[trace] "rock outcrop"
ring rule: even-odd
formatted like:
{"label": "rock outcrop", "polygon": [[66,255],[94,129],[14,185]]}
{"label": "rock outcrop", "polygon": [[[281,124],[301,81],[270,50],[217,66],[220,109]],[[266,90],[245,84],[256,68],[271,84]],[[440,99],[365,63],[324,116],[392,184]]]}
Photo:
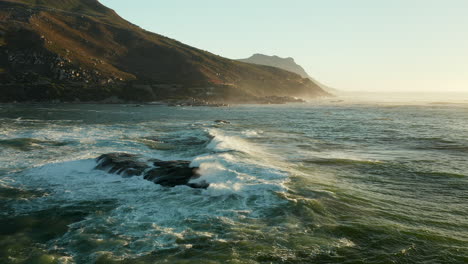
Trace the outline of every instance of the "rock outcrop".
{"label": "rock outcrop", "polygon": [[96,169],[104,170],[110,173],[114,173],[125,177],[142,176],[147,180],[166,187],[174,187],[180,185],[185,185],[194,188],[200,188],[205,189],[209,187],[209,183],[202,181],[195,183],[189,181],[200,178],[197,167],[190,167],[190,161],[177,160],[171,161],[165,161],[154,159],[143,161],[137,155],[125,153],[110,153],[108,154],[104,154],[97,158],[97,164]]}

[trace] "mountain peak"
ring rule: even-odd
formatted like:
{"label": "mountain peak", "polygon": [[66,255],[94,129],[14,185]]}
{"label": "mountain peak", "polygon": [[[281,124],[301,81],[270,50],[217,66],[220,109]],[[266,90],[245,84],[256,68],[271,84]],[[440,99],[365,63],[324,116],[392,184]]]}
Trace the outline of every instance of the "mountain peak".
{"label": "mountain peak", "polygon": [[270,66],[275,67],[295,73],[299,75],[303,78],[307,78],[318,86],[327,91],[336,92],[336,90],[325,85],[319,82],[310,76],[304,69],[304,68],[297,64],[293,57],[282,58],[276,55],[270,56],[258,53],[256,53],[249,58],[238,60],[240,61],[254,64]]}
{"label": "mountain peak", "polygon": [[302,67],[295,62],[294,58],[290,57],[282,58],[276,55],[271,56],[257,53],[248,58],[239,60],[244,62],[262,65],[270,66],[275,67],[289,71],[298,74],[302,77],[312,79]]}

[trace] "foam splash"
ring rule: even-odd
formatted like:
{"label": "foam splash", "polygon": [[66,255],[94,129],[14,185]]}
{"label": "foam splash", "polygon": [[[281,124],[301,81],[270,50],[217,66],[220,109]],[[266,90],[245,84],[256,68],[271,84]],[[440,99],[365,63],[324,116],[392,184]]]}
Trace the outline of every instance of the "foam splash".
{"label": "foam splash", "polygon": [[210,187],[205,192],[210,195],[220,195],[235,194],[245,196],[255,195],[264,192],[276,192],[285,190],[285,182],[288,174],[273,164],[280,164],[280,160],[274,160],[268,153],[257,146],[236,135],[229,135],[222,131],[215,129],[211,129],[207,131],[213,138],[206,148],[213,151],[212,153],[199,156],[192,161],[191,166],[200,168],[199,173],[203,176],[191,182],[195,182],[204,180],[210,183]]}
{"label": "foam splash", "polygon": [[262,133],[263,135],[263,131],[261,130],[247,130],[241,133],[243,134],[243,135],[247,137],[259,137]]}
{"label": "foam splash", "polygon": [[233,155],[229,153],[221,153],[223,154],[206,155],[198,157],[191,163],[191,166],[196,166],[200,168],[199,172],[202,176],[198,179],[191,181],[194,182],[204,180],[210,183],[210,187],[205,192],[210,195],[221,195],[236,194],[246,197],[258,194],[264,192],[276,192],[285,190],[284,183],[287,177],[285,173],[274,168],[262,167],[254,163],[248,163],[244,160],[238,159]]}
{"label": "foam splash", "polygon": [[207,131],[213,138],[207,146],[208,149],[218,152],[235,151],[242,152],[250,154],[261,152],[256,146],[250,144],[239,136],[231,135],[227,135],[219,130],[215,129],[211,129]]}

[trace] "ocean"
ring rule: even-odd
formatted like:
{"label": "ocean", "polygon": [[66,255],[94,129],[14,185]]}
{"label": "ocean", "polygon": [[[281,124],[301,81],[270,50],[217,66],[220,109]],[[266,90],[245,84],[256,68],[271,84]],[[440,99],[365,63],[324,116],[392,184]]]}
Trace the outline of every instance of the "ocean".
{"label": "ocean", "polygon": [[[468,263],[468,103],[433,102],[429,103],[356,103],[338,100],[302,104],[274,105],[243,105],[219,108],[201,107],[170,107],[162,105],[44,104],[0,104],[0,263]],[[207,189],[193,189],[187,186],[163,187],[138,177],[127,178],[95,169],[97,156],[113,152],[132,153],[148,159],[187,160],[200,169],[201,178],[211,184]],[[230,123],[216,123],[220,118]]]}

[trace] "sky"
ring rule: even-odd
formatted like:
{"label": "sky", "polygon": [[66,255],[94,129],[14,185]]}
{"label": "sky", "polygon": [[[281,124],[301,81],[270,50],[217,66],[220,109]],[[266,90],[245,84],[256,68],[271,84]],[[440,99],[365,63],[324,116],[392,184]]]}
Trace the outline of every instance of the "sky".
{"label": "sky", "polygon": [[285,57],[293,57],[312,77],[332,87],[343,90],[384,92],[468,92],[468,0],[287,0],[148,0],[100,0],[101,3],[113,9],[124,18],[145,29],[180,41],[189,45],[232,59],[248,58],[255,53]]}

